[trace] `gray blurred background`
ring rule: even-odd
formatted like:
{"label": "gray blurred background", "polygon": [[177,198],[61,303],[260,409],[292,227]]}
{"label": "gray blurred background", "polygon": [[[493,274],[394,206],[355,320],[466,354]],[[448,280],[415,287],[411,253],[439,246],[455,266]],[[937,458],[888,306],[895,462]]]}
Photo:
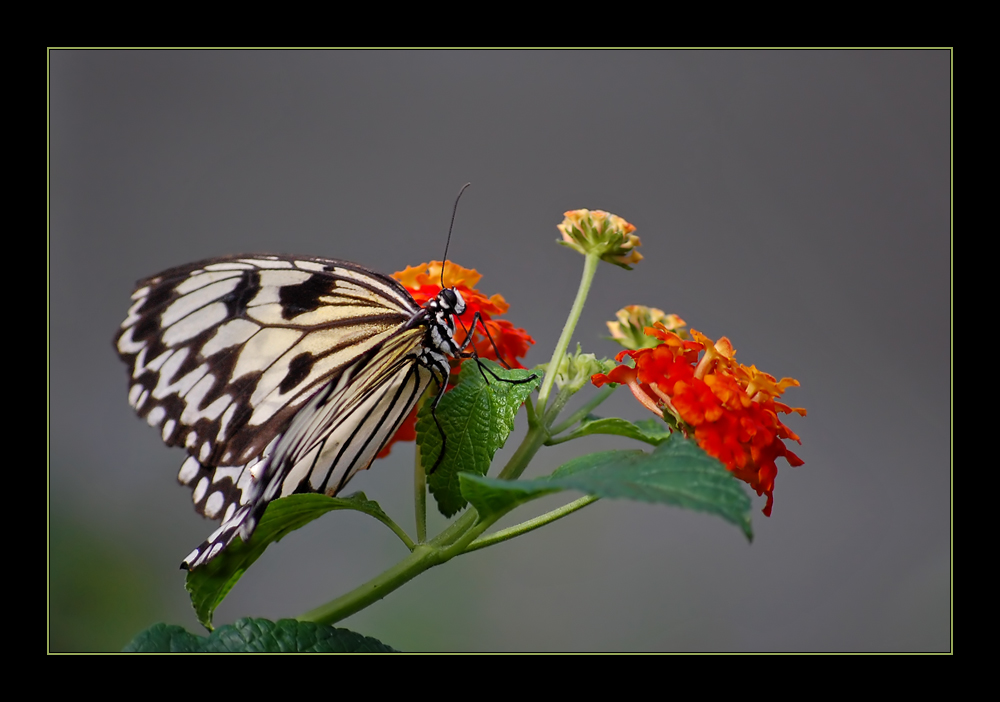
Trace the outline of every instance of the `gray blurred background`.
{"label": "gray blurred background", "polygon": [[[537,339],[527,364],[547,362],[574,294],[584,259],[554,242],[565,209],[607,209],[637,225],[646,258],[632,273],[602,265],[576,336],[586,350],[612,356],[604,322],[626,303],[662,307],[712,337],[729,335],[743,363],[802,381],[784,399],[810,413],[786,421],[802,438],[800,469],[779,462],[773,517],[762,517],[763,498],[754,497],[754,544],[721,519],[665,507],[607,500],[525,537],[451,561],[340,624],[410,651],[942,651],[950,649],[950,53],[943,51],[614,52],[52,51],[50,58],[50,289],[49,649],[118,650],[139,630],[161,620],[200,632],[184,591],[180,560],[215,527],[192,510],[189,491],[175,482],[183,451],[169,448],[127,406],[126,370],[111,346],[136,280],[175,265],[237,252],[286,252],[348,259],[387,272],[441,257],[454,195],[471,180],[458,214],[450,258],[482,272],[481,290],[506,296],[512,321]],[[293,617],[347,591],[396,562],[406,551],[387,529],[361,514],[331,513],[269,549],[218,610],[217,625],[244,616]],[[412,446],[402,446],[353,482],[412,532]],[[541,475],[582,452],[632,446],[625,441],[595,438],[541,451],[527,476]],[[622,389],[600,412],[640,420],[646,412]],[[576,497],[570,493],[514,513],[524,519]],[[503,461],[523,434],[523,419],[499,457]]]}

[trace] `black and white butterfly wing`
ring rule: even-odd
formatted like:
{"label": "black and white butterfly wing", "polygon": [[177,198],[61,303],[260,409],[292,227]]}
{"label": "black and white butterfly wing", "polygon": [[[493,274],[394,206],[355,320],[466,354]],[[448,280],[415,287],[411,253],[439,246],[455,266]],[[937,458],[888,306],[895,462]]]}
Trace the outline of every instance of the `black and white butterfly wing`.
{"label": "black and white butterfly wing", "polygon": [[301,409],[258,467],[242,496],[244,502],[222,526],[184,560],[184,567],[193,568],[214,557],[239,533],[244,540],[248,540],[271,500],[300,492],[322,492],[335,496],[357,472],[368,468],[386,442],[390,439],[433,380],[446,383],[446,377],[421,363],[419,358],[425,330],[413,327],[394,337],[369,357],[362,358],[322,389]]}
{"label": "black and white butterfly wing", "polygon": [[[129,401],[138,414],[160,430],[165,444],[185,446],[191,456],[183,464],[178,479],[192,488],[197,511],[231,526],[242,524],[251,513],[263,481],[279,470],[272,454],[280,447],[280,438],[298,414],[325,389],[340,388],[341,396],[368,364],[383,349],[414,349],[420,345],[420,329],[407,326],[421,310],[397,281],[354,264],[323,258],[254,255],[214,259],[169,270],[139,283],[132,306],[116,340],[117,351],[130,368]],[[355,414],[345,410],[338,415],[345,426]],[[283,462],[290,470],[299,464]]]}

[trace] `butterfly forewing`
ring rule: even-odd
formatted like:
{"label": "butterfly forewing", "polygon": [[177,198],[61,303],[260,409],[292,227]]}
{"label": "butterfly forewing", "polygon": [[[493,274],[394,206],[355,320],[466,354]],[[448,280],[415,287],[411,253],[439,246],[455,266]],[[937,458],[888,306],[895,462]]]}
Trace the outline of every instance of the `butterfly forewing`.
{"label": "butterfly forewing", "polygon": [[311,395],[350,364],[386,340],[419,310],[405,290],[391,279],[345,262],[314,258],[242,257],[212,260],[171,270],[141,283],[117,341],[118,352],[133,369],[128,399],[138,413],[159,429],[167,445],[183,445],[204,464],[240,466],[257,457]]}
{"label": "butterfly forewing", "polygon": [[366,468],[435,376],[420,357],[428,327],[413,323],[421,309],[397,281],[352,263],[320,258],[253,255],[215,259],[173,269],[140,282],[115,345],[130,369],[129,401],[140,416],[159,429],[167,445],[183,445],[190,453],[178,477],[192,488],[197,511],[224,523],[193,556],[211,557],[239,531],[248,538],[269,499],[301,489],[337,491],[357,470]]}

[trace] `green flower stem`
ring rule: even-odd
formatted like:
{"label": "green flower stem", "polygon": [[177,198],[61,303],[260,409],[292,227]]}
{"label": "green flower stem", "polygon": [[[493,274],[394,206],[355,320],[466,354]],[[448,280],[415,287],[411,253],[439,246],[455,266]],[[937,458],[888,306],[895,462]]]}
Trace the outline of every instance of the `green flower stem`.
{"label": "green flower stem", "polygon": [[516,525],[499,531],[474,541],[464,550],[467,553],[499,543],[521,535],[562,518],[598,500],[598,496],[584,496],[562,507]]}
{"label": "green flower stem", "polygon": [[615,388],[610,386],[606,386],[599,390],[595,396],[564,421],[550,430],[550,434],[554,436],[566,430],[580,421],[589,414],[608,398],[613,393]]}
{"label": "green flower stem", "polygon": [[533,457],[549,437],[547,428],[543,424],[537,423],[529,427],[528,431],[518,448],[498,475],[499,479],[510,480],[517,479],[525,470]]}
{"label": "green flower stem", "polygon": [[374,603],[426,570],[443,562],[441,550],[424,544],[419,544],[411,554],[378,576],[340,597],[298,617],[298,621],[307,621],[325,624],[334,624]]}
{"label": "green flower stem", "polygon": [[530,396],[526,398],[524,405],[526,412],[529,425],[530,425],[536,422],[536,417],[534,405],[532,401]]}
{"label": "green flower stem", "polygon": [[537,414],[546,416],[546,408],[556,373],[569,345],[581,314],[599,262],[601,258],[594,254],[586,254],[584,270],[574,302],[551,359],[547,367],[542,385],[539,391],[537,406]]}
{"label": "green flower stem", "polygon": [[424,543],[426,540],[426,474],[421,462],[420,446],[416,443],[414,474],[414,497],[416,528],[416,535],[417,543]]}
{"label": "green flower stem", "polygon": [[[577,391],[575,388],[565,387],[559,389],[554,400],[548,408],[543,420],[545,426],[550,427],[556,420],[570,399]],[[551,435],[551,430],[547,432]]]}

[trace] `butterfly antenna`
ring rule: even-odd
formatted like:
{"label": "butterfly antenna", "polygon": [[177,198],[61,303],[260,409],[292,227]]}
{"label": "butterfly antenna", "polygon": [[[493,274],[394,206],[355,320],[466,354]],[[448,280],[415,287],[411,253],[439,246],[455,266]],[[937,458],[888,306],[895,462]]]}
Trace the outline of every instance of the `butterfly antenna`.
{"label": "butterfly antenna", "polygon": [[444,289],[444,271],[447,260],[448,251],[453,227],[457,211],[458,203],[464,191],[472,184],[468,181],[460,190],[454,204],[453,211],[449,227],[444,256],[442,260],[441,279],[441,288]]}

